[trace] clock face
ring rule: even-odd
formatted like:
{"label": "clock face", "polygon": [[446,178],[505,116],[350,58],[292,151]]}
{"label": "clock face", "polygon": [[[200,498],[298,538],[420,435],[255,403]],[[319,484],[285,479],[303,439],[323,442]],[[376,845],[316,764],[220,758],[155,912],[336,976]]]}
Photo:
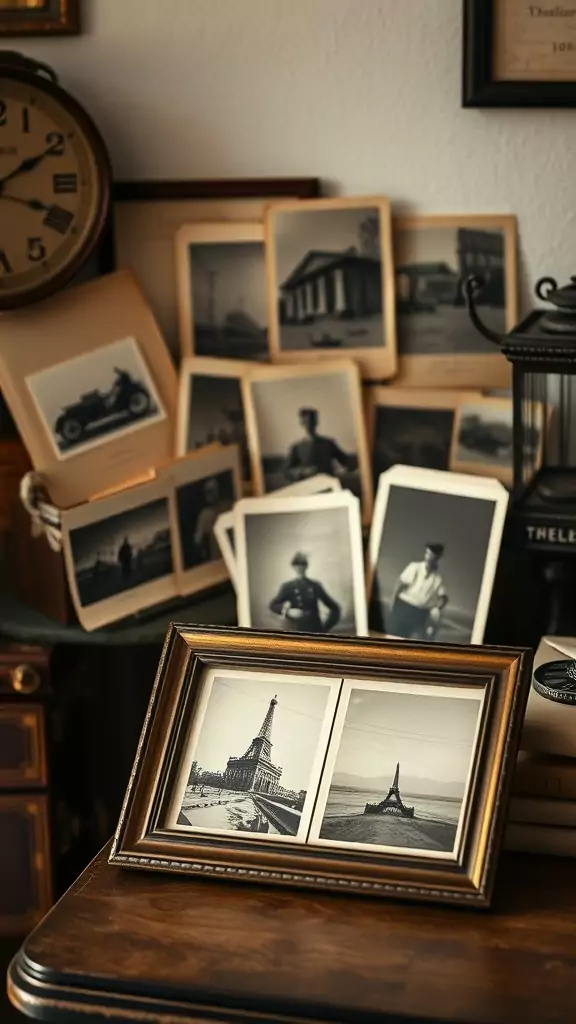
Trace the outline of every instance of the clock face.
{"label": "clock face", "polygon": [[104,226],[109,196],[109,167],[103,143],[85,112],[62,90],[41,78],[36,85],[34,75],[19,77],[8,74],[0,67],[0,309],[8,309],[45,296],[65,284],[80,267],[92,250]]}

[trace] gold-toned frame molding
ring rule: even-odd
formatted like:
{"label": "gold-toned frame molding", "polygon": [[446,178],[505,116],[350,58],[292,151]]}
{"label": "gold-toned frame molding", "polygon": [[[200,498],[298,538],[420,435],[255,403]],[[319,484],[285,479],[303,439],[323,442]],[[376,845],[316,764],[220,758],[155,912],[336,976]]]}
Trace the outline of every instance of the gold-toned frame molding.
{"label": "gold-toned frame molding", "polygon": [[[190,627],[173,623],[167,636],[110,857],[112,863],[138,868],[252,882],[485,907],[490,901],[531,674],[532,656],[529,650],[310,636],[299,636],[238,629]],[[196,709],[204,671],[215,666],[223,668],[373,679],[385,678],[450,686],[477,686],[485,695],[479,739],[474,755],[471,796],[468,805],[460,857],[457,862],[360,851],[336,850],[310,845],[292,848],[253,838],[184,835],[163,828],[162,823],[184,752],[186,729]]]}
{"label": "gold-toned frame molding", "polygon": [[[267,288],[268,292],[269,347],[272,361],[276,363],[304,363],[336,360],[344,358],[354,359],[359,365],[363,379],[377,381],[393,377],[397,368],[397,348],[394,263],[392,241],[392,226],[389,201],[386,197],[362,196],[338,198],[275,202],[267,208],[265,220],[266,262]],[[323,210],[340,210],[345,209],[377,209],[379,214],[379,236],[381,263],[382,314],[382,345],[353,348],[283,350],[281,344],[278,305],[279,282],[276,256],[274,218],[279,214]]]}
{"label": "gold-toned frame molding", "polygon": [[55,35],[75,35],[81,32],[80,17],[80,0],[49,0],[46,4],[36,6],[32,5],[8,8],[0,3],[0,38],[5,37]]}

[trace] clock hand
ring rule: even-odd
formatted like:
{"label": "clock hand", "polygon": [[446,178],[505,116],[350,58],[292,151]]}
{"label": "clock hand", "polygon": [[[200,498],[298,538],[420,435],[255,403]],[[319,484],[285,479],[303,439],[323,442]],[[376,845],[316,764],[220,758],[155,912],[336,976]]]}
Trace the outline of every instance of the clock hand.
{"label": "clock hand", "polygon": [[4,185],[6,182],[23,173],[31,172],[44,158],[50,151],[52,147],[51,146],[38,155],[23,159],[19,165],[6,175],[0,179],[0,194],[2,193]]}
{"label": "clock hand", "polygon": [[51,207],[37,199],[25,199],[0,192],[0,200],[2,199],[28,206],[30,209],[40,211],[49,211]]}

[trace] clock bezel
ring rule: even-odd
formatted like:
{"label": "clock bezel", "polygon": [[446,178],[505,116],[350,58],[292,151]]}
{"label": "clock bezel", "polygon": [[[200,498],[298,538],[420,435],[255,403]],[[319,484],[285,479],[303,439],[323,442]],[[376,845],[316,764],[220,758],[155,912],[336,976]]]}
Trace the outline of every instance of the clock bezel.
{"label": "clock bezel", "polygon": [[0,294],[0,312],[15,309],[46,299],[67,285],[90,259],[104,234],[108,221],[110,210],[112,183],[112,169],[107,149],[101,134],[90,116],[78,101],[58,84],[40,74],[0,63],[0,84],[3,79],[17,81],[43,92],[59,104],[76,123],[83,134],[92,153],[96,167],[98,194],[96,200],[96,213],[81,245],[75,250],[72,258],[55,273],[39,284],[12,294]]}

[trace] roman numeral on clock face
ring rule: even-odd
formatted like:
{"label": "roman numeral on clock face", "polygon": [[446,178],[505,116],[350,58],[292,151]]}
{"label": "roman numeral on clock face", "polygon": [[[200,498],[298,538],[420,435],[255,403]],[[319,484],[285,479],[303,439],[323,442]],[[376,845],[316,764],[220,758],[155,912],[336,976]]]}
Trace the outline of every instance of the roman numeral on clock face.
{"label": "roman numeral on clock face", "polygon": [[74,214],[67,210],[54,204],[48,211],[43,221],[44,225],[63,235],[66,234],[74,219]]}
{"label": "roman numeral on clock face", "polygon": [[76,193],[78,188],[78,177],[76,173],[55,173],[53,176],[53,190],[54,194],[71,193]]}

